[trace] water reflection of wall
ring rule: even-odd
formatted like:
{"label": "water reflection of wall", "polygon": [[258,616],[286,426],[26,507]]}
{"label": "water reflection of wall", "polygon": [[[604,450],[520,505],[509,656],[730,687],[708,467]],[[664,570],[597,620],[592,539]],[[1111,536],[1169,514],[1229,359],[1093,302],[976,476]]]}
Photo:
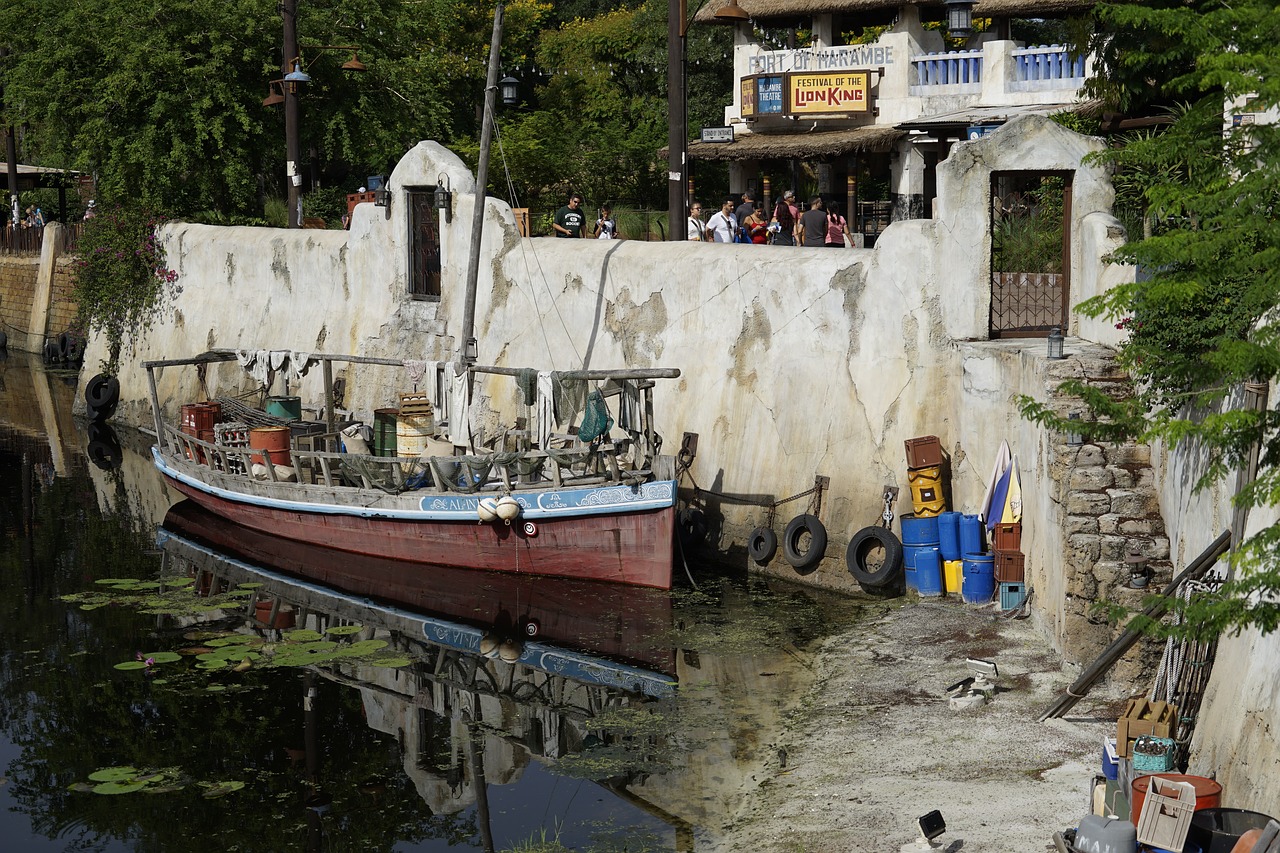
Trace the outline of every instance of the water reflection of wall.
{"label": "water reflection of wall", "polygon": [[[150,454],[151,438],[129,427],[111,431],[120,446],[120,466],[109,471],[90,464],[89,471],[100,510],[105,514],[129,513],[140,525],[151,527],[159,525],[169,507],[181,496],[168,488],[153,464]],[[83,443],[85,436],[81,432],[77,438]]]}
{"label": "water reflection of wall", "polygon": [[46,438],[51,460],[57,476],[67,476],[72,456],[76,452],[77,438],[76,426],[71,414],[76,387],[74,374],[64,377],[46,371],[38,358],[14,350],[0,364],[0,420],[11,429],[34,438]]}

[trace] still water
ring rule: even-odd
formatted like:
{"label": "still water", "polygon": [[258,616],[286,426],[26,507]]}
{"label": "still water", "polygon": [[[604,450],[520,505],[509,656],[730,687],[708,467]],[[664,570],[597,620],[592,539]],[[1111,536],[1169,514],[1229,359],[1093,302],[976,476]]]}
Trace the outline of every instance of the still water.
{"label": "still water", "polygon": [[290,575],[316,561],[357,559],[228,527],[173,500],[145,457],[146,437],[79,424],[71,416],[75,377],[46,371],[37,360],[13,352],[0,366],[0,846],[17,851],[442,851],[551,849],[542,842],[595,851],[693,851],[707,845],[752,787],[751,775],[771,753],[788,705],[807,685],[809,655],[827,631],[856,619],[856,603],[836,596],[716,574],[694,564],[696,584],[669,593],[505,575],[424,571],[423,594],[411,603],[362,600]]}

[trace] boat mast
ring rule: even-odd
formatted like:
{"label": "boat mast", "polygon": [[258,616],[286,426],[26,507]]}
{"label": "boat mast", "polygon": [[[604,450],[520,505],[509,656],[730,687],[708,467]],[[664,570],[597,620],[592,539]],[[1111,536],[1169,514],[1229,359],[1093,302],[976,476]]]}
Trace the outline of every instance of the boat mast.
{"label": "boat mast", "polygon": [[486,198],[487,176],[495,106],[503,16],[503,1],[498,0],[494,14],[494,21],[484,96],[484,104],[476,182],[477,188],[473,216],[467,274],[461,342],[461,361],[469,366],[477,361],[477,348],[474,329],[479,263]]}

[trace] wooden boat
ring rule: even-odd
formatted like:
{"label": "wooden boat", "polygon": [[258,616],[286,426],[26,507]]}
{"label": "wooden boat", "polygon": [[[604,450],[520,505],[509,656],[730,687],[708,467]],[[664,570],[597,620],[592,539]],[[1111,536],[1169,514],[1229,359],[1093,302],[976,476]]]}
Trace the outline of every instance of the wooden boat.
{"label": "wooden boat", "polygon": [[[652,421],[654,380],[680,376],[674,369],[564,371],[560,378],[595,383],[605,407],[629,399],[626,437],[603,435],[587,443],[574,436],[555,436],[546,445],[528,429],[503,431],[491,447],[472,448],[469,455],[449,455],[454,448],[433,442],[419,455],[380,456],[352,451],[335,421],[331,382],[326,382],[325,422],[290,422],[288,447],[256,447],[164,421],[156,388],[156,370],[181,366],[205,366],[236,359],[234,350],[213,350],[191,358],[146,362],[158,437],[153,462],[169,484],[206,510],[246,528],[331,549],[413,563],[603,581],[668,589],[672,578],[677,490],[674,458],[660,455]],[[311,353],[308,357],[323,364],[328,378],[333,361],[404,366],[395,360]],[[469,375],[528,376],[515,368],[468,365]]]}
{"label": "wooden boat", "polygon": [[[672,604],[669,592],[586,581],[497,572],[482,573],[445,566],[427,566],[333,550],[244,528],[185,500],[169,508],[157,537],[164,552],[178,555],[216,578],[238,582],[262,580],[240,576],[247,569],[274,579],[264,591],[307,610],[333,610],[329,602],[347,601],[348,618],[367,623],[371,614],[393,608],[442,619],[523,644],[533,641],[674,676],[676,655],[672,645]],[[322,586],[298,584],[299,579]]]}

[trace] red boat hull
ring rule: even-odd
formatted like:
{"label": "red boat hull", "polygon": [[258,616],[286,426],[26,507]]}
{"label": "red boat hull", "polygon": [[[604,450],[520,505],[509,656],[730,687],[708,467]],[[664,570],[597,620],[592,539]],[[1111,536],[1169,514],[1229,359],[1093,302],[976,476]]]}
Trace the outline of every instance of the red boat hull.
{"label": "red boat hull", "polygon": [[267,534],[327,548],[393,560],[483,570],[522,573],[670,589],[675,517],[675,507],[626,513],[549,518],[536,521],[531,535],[520,520],[509,525],[474,521],[425,521],[284,510],[226,499],[199,489],[165,474],[168,483],[201,507],[234,523]]}

